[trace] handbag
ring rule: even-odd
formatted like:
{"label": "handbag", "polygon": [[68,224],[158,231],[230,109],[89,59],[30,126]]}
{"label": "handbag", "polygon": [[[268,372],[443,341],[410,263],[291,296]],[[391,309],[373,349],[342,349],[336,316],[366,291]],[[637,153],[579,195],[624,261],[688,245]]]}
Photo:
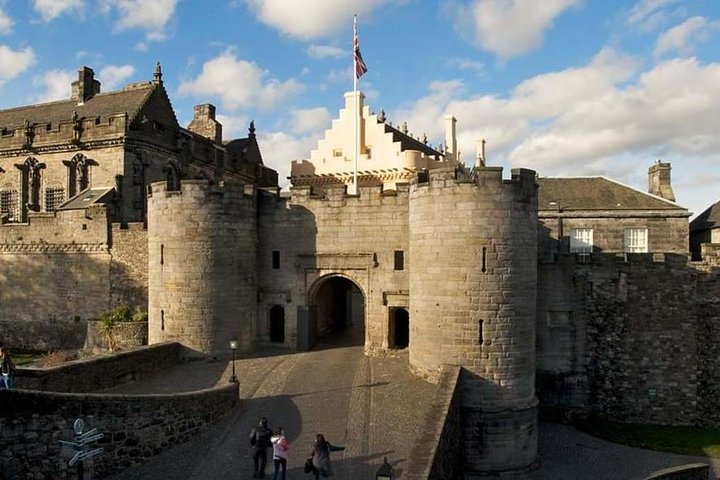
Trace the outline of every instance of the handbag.
{"label": "handbag", "polygon": [[304,472],[307,473],[311,473],[313,470],[314,469],[313,464],[312,457],[310,457],[306,459],[304,467]]}

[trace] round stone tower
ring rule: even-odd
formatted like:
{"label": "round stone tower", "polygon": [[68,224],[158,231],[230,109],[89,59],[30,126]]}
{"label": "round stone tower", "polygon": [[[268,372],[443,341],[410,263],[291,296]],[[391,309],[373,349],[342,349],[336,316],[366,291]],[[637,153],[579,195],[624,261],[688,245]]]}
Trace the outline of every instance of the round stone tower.
{"label": "round stone tower", "polygon": [[240,349],[248,349],[252,346],[256,313],[257,287],[256,249],[257,244],[256,203],[255,195],[246,195],[242,185],[228,184],[221,186],[210,185],[204,180],[182,180],[180,191],[168,190],[166,182],[152,183],[148,202],[148,247],[149,343],[177,341],[197,352],[209,354],[228,354],[230,339],[238,340]]}
{"label": "round stone tower", "polygon": [[443,363],[464,367],[460,382],[466,472],[476,474],[522,471],[533,468],[537,461],[537,402],[535,392],[535,338],[537,274],[537,189],[533,170],[513,169],[511,180],[502,180],[502,167],[481,167],[475,169],[473,179],[457,180],[455,170],[430,170],[425,178],[418,176],[411,182],[409,207],[410,251],[410,365],[416,373],[436,378]]}

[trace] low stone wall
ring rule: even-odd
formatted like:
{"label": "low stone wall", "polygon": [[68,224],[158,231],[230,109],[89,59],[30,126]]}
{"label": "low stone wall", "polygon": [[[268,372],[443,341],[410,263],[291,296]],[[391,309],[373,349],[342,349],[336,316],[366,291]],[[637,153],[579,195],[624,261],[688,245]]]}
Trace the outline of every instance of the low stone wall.
{"label": "low stone wall", "polygon": [[15,384],[16,388],[57,392],[71,392],[76,393],[95,392],[140,379],[142,375],[162,369],[177,364],[181,359],[183,347],[178,343],[168,342],[121,352],[105,356],[73,361],[56,367],[44,368],[20,368],[16,370]]}
{"label": "low stone wall", "polygon": [[462,478],[463,452],[460,382],[461,368],[456,366],[444,366],[440,375],[436,398],[426,417],[423,429],[423,437],[417,439],[408,459],[408,469],[405,477],[409,480],[458,480]]}
{"label": "low stone wall", "polygon": [[709,465],[700,463],[673,467],[656,471],[643,480],[708,480],[709,476]]}
{"label": "low stone wall", "polygon": [[[148,322],[143,322],[132,321],[128,322],[120,322],[116,323],[113,331],[113,337],[116,343],[115,347],[116,351],[139,347],[148,344]],[[86,352],[95,353],[108,351],[108,347],[107,342],[101,330],[101,322],[97,320],[92,320],[87,322],[87,331],[84,349]]]}
{"label": "low stone wall", "polygon": [[3,480],[67,480],[76,478],[77,467],[68,467],[67,463],[72,454],[61,451],[58,440],[73,440],[73,421],[81,416],[86,424],[86,431],[95,428],[105,435],[88,449],[103,447],[103,452],[92,460],[85,462],[87,471],[99,477],[145,462],[172,446],[186,441],[200,434],[233,408],[238,402],[238,384],[234,383],[215,388],[178,394],[132,395],[85,394],[46,392],[15,389],[0,391],[0,470]]}

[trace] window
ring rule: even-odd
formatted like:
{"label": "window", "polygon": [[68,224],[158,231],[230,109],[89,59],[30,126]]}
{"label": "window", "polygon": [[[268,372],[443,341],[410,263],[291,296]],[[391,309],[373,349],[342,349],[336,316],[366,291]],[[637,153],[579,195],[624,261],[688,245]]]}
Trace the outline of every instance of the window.
{"label": "window", "polygon": [[55,211],[59,205],[63,203],[65,199],[65,189],[60,186],[53,186],[45,188],[45,211],[50,212]]}
{"label": "window", "polygon": [[18,192],[15,190],[0,190],[0,216],[8,214],[8,221],[12,222],[17,221],[18,213]]}
{"label": "window", "polygon": [[404,251],[395,251],[394,254],[394,270],[395,270],[399,271],[404,270]]}
{"label": "window", "polygon": [[366,154],[368,159],[372,159],[372,149],[371,147],[367,147],[366,150]]}
{"label": "window", "polygon": [[630,253],[648,253],[648,245],[647,228],[631,228],[629,229],[625,229],[624,234],[624,251]]}
{"label": "window", "polygon": [[342,149],[334,149],[333,152],[333,157],[342,157],[343,155],[343,153]]}
{"label": "window", "polygon": [[577,229],[571,229],[570,238],[570,252],[577,253],[592,253],[593,249],[593,229],[583,228],[579,228]]}
{"label": "window", "polygon": [[272,252],[272,268],[275,269],[280,269],[280,251],[274,250]]}

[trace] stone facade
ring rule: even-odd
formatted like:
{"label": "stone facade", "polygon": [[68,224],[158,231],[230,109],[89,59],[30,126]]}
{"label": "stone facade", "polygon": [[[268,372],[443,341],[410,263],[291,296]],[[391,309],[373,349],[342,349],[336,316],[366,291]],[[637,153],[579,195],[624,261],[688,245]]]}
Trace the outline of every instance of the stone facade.
{"label": "stone facade", "polygon": [[[152,81],[129,85],[119,92],[99,93],[88,71],[81,70],[74,101],[0,112],[0,126],[7,124],[0,142],[0,255],[0,296],[2,340],[21,348],[49,348],[56,339],[64,345],[82,344],[86,321],[119,302],[147,308],[149,342],[178,341],[199,355],[227,355],[230,339],[247,351],[270,344],[300,350],[311,348],[317,338],[334,331],[362,329],[366,354],[380,354],[394,348],[408,348],[411,369],[435,382],[446,365],[463,368],[459,389],[464,468],[468,475],[527,470],[537,465],[538,396],[541,410],[659,423],[717,423],[717,348],[720,288],[717,250],[703,245],[704,262],[688,262],[688,210],[673,202],[668,164],[657,163],[649,170],[649,194],[601,177],[548,179],[518,168],[505,180],[501,168],[485,166],[484,151],[470,170],[458,162],[455,118],[446,118],[446,147],[436,149],[369,111],[360,94],[346,96],[346,106],[307,161],[293,163],[290,193],[278,193],[277,174],[263,166],[252,123],[247,138],[224,142],[213,105],[199,105],[187,130],[178,126],[158,69]],[[359,186],[355,192],[350,158],[355,107],[358,103]],[[55,209],[48,187],[77,193]],[[48,118],[30,117],[30,113],[46,111]]]}

